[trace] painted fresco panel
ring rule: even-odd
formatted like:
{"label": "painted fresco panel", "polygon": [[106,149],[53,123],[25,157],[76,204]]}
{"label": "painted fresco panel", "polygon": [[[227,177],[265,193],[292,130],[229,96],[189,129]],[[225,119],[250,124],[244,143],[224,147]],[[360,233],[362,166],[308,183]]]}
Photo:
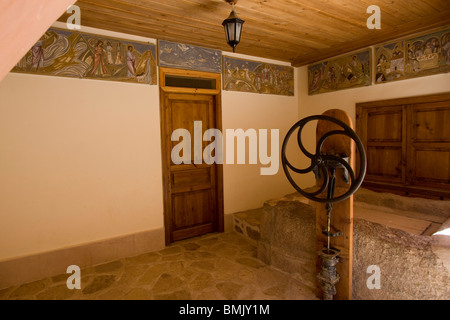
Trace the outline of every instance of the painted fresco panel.
{"label": "painted fresco panel", "polygon": [[255,61],[232,58],[224,56],[223,61],[223,89],[230,91],[250,92],[255,93],[294,96],[294,67],[278,65]]}
{"label": "painted fresco panel", "polygon": [[221,51],[189,45],[160,40],[158,41],[159,53],[159,66],[164,67],[201,71],[215,73],[221,73],[221,65],[222,55]]}
{"label": "painted fresco panel", "polygon": [[79,78],[116,81],[157,85],[156,54],[156,45],[112,38],[73,31],[50,28],[16,65],[11,72]]}
{"label": "painted fresco panel", "polygon": [[406,78],[405,69],[405,60],[404,41],[399,41],[387,44],[375,48],[375,82],[378,83],[401,80]]}
{"label": "painted fresco panel", "polygon": [[366,49],[366,50],[336,58],[312,65],[308,67],[308,73],[309,93],[310,95],[335,91],[371,85],[372,80],[371,63],[371,49]]}
{"label": "painted fresco panel", "polygon": [[407,54],[406,63],[406,73],[408,78],[412,78],[441,73],[449,72],[450,68],[450,29],[447,30],[426,35],[406,40],[405,43],[405,50]]}
{"label": "painted fresco panel", "polygon": [[426,76],[441,73],[445,73],[450,71],[450,28],[446,30],[430,33],[412,38],[386,44],[376,47],[376,70],[375,83],[380,83]]}

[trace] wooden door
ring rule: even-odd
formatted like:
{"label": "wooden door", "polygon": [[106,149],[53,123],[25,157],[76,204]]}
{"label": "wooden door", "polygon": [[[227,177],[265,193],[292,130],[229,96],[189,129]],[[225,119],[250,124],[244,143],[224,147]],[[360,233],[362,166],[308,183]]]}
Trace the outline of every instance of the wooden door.
{"label": "wooden door", "polygon": [[[220,95],[215,93],[204,93],[200,94],[194,90],[182,88],[167,88],[161,91],[161,105],[163,166],[164,200],[166,241],[167,245],[172,242],[213,232],[223,232],[222,166],[214,163],[208,166],[202,159],[194,159],[196,148],[201,147],[201,153],[212,141],[203,141],[203,135],[206,130],[215,128],[220,130]],[[178,129],[185,129],[190,133],[191,141],[190,164],[183,163],[175,164],[172,160],[171,156],[173,148],[181,142],[183,138],[178,141],[172,141],[172,133]],[[201,136],[194,134],[195,122],[202,125]]]}

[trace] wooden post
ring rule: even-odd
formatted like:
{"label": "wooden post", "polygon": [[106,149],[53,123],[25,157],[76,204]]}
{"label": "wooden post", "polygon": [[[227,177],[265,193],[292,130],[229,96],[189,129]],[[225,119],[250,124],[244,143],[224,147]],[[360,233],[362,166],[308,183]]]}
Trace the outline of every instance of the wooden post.
{"label": "wooden post", "polygon": [[[352,246],[353,238],[353,195],[350,198],[333,204],[331,215],[331,228],[332,232],[341,231],[343,236],[335,237],[331,238],[330,247],[339,249],[341,262],[337,263],[336,270],[340,277],[339,281],[336,285],[336,291],[335,300],[352,300],[352,260],[353,250]],[[325,154],[339,155],[346,154],[350,159],[349,165],[355,169],[354,163],[355,145],[349,137],[342,135],[333,135],[326,140],[321,151]],[[321,231],[327,229],[327,211],[325,203],[316,203],[316,248],[318,252],[327,246],[327,238]],[[316,135],[317,142],[326,133],[333,130],[343,130],[340,126],[331,122],[323,120],[319,120],[317,124]],[[336,169],[336,182],[335,197],[346,192],[350,186],[343,180],[343,169]],[[338,119],[353,128],[351,119],[344,111],[336,109],[326,111],[323,115],[329,116]],[[321,259],[317,256],[316,264],[317,274],[321,269]],[[318,297],[323,299],[323,294],[320,288],[321,286],[318,280]],[[327,193],[326,189],[321,197],[326,198]],[[317,184],[322,186],[322,181],[318,180]]]}

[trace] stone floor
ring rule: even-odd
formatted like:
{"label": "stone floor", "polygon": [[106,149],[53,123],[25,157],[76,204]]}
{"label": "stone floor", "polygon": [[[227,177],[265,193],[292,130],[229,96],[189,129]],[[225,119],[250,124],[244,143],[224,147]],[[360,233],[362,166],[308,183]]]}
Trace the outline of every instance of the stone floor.
{"label": "stone floor", "polygon": [[315,300],[316,298],[311,288],[306,286],[298,279],[289,274],[266,265],[256,258],[256,247],[240,235],[232,232],[221,234],[212,234],[175,243],[163,250],[123,259],[81,270],[81,290],[69,290],[66,284],[69,274],[65,274],[6,289],[0,291],[0,299],[5,300],[116,300],[283,300]]}

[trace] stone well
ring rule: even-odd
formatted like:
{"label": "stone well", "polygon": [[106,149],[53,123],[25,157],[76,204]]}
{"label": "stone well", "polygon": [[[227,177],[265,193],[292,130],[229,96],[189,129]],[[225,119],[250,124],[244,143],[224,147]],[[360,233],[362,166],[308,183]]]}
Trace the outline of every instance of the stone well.
{"label": "stone well", "polygon": [[[415,234],[358,217],[357,195],[355,198],[354,230],[353,241],[353,278],[352,285],[353,299],[387,299],[391,300],[406,299],[450,299],[450,251],[449,236],[439,235],[425,235]],[[305,284],[313,288],[316,286],[315,262],[316,257],[315,246],[315,206],[296,193],[277,200],[267,201],[262,208],[234,214],[235,230],[253,241],[257,246],[258,258],[270,265],[295,275]],[[422,207],[432,210],[432,216],[441,216],[436,220],[448,219],[450,203],[438,203],[438,209],[433,209],[428,201],[420,201]],[[380,271],[380,289],[368,289],[367,282],[372,273],[368,273],[368,266],[378,266]],[[410,201],[392,196],[391,198],[380,195],[383,201],[392,206],[403,206],[402,201]],[[444,230],[450,226],[449,220],[436,229]],[[368,202],[367,191],[361,201]],[[378,203],[379,209],[381,213],[383,207]],[[418,212],[422,217],[427,212]],[[402,208],[397,213],[403,214]],[[409,210],[415,209],[408,206]]]}

